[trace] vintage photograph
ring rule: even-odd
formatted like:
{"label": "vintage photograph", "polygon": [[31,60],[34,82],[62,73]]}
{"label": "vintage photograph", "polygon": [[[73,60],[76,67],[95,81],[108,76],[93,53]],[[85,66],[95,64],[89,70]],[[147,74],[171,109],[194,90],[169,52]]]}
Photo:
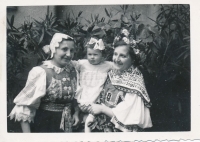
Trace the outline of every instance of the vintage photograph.
{"label": "vintage photograph", "polygon": [[130,4],[128,5],[82,5],[28,6],[7,6],[7,21],[6,25],[7,33],[6,49],[7,69],[7,133],[21,133],[25,132],[38,133],[86,133],[107,132],[111,133],[118,132],[191,132],[191,71],[190,48],[190,4]]}

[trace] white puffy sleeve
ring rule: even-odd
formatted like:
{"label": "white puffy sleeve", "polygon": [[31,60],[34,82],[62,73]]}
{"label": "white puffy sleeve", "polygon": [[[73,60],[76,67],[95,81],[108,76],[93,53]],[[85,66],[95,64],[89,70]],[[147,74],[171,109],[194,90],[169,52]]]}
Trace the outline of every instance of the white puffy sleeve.
{"label": "white puffy sleeve", "polygon": [[116,107],[112,109],[112,111],[114,115],[111,120],[111,122],[115,124],[115,127],[123,131],[128,131],[128,129],[126,129],[126,126],[133,125],[137,125],[142,128],[145,128],[152,127],[152,122],[151,120],[149,108],[146,107],[143,102],[142,98],[136,94],[132,93],[127,93],[123,101],[116,106]]}
{"label": "white puffy sleeve", "polygon": [[16,97],[14,100],[15,106],[11,112],[9,116],[10,116],[10,120],[11,119],[15,118],[15,120],[19,121],[23,120],[24,121],[34,122],[34,118],[36,111],[37,108],[39,107],[41,98],[46,94],[46,74],[45,70],[38,66],[39,67],[34,67],[29,73],[27,81],[25,86],[21,91]]}

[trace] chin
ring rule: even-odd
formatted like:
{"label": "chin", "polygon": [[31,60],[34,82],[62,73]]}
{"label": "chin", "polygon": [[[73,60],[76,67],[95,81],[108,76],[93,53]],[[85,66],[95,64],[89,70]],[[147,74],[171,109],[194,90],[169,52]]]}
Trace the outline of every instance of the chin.
{"label": "chin", "polygon": [[95,65],[99,64],[100,63],[94,62],[89,61],[90,64]]}
{"label": "chin", "polygon": [[66,64],[70,62],[70,60],[66,60],[62,63]]}
{"label": "chin", "polygon": [[119,70],[121,70],[121,67],[120,66],[115,64],[114,69]]}

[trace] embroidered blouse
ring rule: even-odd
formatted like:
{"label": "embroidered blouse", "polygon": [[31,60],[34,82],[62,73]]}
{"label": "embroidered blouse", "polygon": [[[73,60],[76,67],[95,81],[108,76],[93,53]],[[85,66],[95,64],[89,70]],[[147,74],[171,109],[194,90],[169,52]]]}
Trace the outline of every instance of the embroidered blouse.
{"label": "embroidered blouse", "polygon": [[[44,61],[42,65],[40,66],[34,67],[29,73],[27,81],[25,86],[22,90],[17,96],[14,100],[15,106],[9,116],[10,116],[11,119],[15,118],[15,120],[19,121],[23,120],[24,121],[34,122],[34,118],[36,111],[39,107],[43,107],[43,109],[51,111],[63,111],[63,106],[68,103],[72,102],[76,89],[77,85],[76,81],[76,72],[71,63],[67,66],[63,68],[60,68],[52,64],[51,61]],[[56,104],[62,108],[56,107],[57,108],[50,107],[44,105],[45,103],[52,104]],[[45,70],[52,69],[52,73],[47,73]]]}
{"label": "embroidered blouse", "polygon": [[[151,105],[149,97],[145,88],[145,83],[144,85],[143,77],[141,73],[137,68],[133,68],[133,66],[132,65],[129,69],[119,74],[112,70],[108,73],[109,75],[108,79],[107,79],[103,89],[100,96],[100,101],[105,105],[111,108],[114,115],[109,121],[106,120],[107,123],[111,122],[114,124],[114,128],[116,128],[120,130],[125,132],[129,132],[136,131],[138,125],[141,129],[145,128],[152,127],[152,122],[151,120],[149,108]],[[105,123],[105,126],[109,125]]]}

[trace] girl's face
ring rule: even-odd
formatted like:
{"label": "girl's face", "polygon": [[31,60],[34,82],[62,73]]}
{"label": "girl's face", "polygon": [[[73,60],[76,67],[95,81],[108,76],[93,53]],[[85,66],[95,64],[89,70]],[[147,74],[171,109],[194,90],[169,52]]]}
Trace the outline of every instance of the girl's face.
{"label": "girl's face", "polygon": [[55,52],[53,58],[53,59],[58,66],[61,67],[67,66],[65,65],[70,62],[74,55],[75,48],[74,46],[74,42],[72,41],[63,40],[63,41],[59,43],[59,47],[55,49],[57,50]]}
{"label": "girl's face", "polygon": [[99,64],[102,60],[102,54],[100,50],[90,49],[92,48],[87,48],[87,58],[90,64],[95,65]]}
{"label": "girl's face", "polygon": [[131,58],[129,54],[129,47],[124,45],[120,46],[119,46],[115,48],[113,56],[113,61],[116,69],[122,71],[128,69],[132,64],[133,63]]}

